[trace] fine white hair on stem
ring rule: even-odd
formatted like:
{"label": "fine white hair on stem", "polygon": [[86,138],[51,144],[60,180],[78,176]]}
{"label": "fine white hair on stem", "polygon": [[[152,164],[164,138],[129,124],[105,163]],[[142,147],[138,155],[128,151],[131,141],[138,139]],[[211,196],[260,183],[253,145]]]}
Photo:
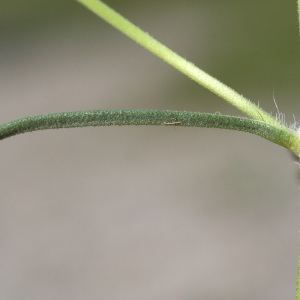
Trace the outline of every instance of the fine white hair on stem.
{"label": "fine white hair on stem", "polygon": [[[294,131],[299,135],[300,135],[300,121],[293,121],[295,122],[293,123],[289,126],[290,129]],[[295,118],[293,119],[295,120]]]}
{"label": "fine white hair on stem", "polygon": [[279,109],[279,108],[276,102],[274,94],[274,90],[273,92],[273,100],[276,108],[276,112],[277,111],[275,116],[276,120],[286,125],[286,121],[285,114],[280,112]]}
{"label": "fine white hair on stem", "polygon": [[289,128],[294,131],[299,135],[300,135],[300,121],[296,121],[296,118],[294,114],[293,115],[294,122],[291,124],[290,124]]}
{"label": "fine white hair on stem", "polygon": [[[294,122],[292,123],[288,126],[286,122],[286,118],[285,114],[279,111],[279,108],[275,99],[274,92],[273,90],[273,99],[276,109],[276,114],[275,116],[276,120],[282,123],[287,126],[292,130],[298,134],[299,136],[300,134],[300,121],[296,121],[295,115],[293,115]],[[300,164],[299,165],[300,167]]]}

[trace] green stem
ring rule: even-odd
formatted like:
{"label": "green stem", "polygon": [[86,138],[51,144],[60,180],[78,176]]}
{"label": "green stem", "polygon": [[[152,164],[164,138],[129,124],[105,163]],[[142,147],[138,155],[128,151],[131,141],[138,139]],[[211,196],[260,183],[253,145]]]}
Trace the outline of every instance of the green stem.
{"label": "green stem", "polygon": [[147,33],[143,31],[101,1],[97,0],[76,0],[79,2],[123,33],[148,50],[186,75],[214,93],[227,101],[249,116],[257,120],[260,120],[279,128],[283,126],[283,125],[275,120],[272,116],[232,89],[200,69],[177,54],[152,37]]}
{"label": "green stem", "polygon": [[300,152],[300,145],[293,151],[294,140],[296,134],[292,130],[278,129],[264,122],[245,118],[195,112],[175,111],[147,110],[92,110],[90,111],[70,112],[42,115],[29,117],[10,122],[0,126],[0,140],[19,134],[33,131],[49,129],[68,128],[95,126],[130,125],[145,125],[168,126],[200,127],[228,129],[249,132],[260,136],[289,149],[299,156]]}

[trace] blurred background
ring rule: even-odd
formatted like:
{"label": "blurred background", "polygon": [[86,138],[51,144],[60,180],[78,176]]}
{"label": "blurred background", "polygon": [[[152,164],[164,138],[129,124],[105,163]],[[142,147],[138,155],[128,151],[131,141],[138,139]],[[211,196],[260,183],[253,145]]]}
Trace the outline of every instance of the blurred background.
{"label": "blurred background", "polygon": [[[0,198],[0,299],[14,300],[19,299],[177,299],[293,299],[295,294],[299,222],[299,184],[297,180],[297,167],[287,150],[253,135],[232,131],[192,128],[154,127],[101,127],[95,128],[54,130],[24,134],[1,141]],[[0,111],[1,123],[36,114],[95,109],[170,109],[242,115],[228,104],[180,74],[88,11],[75,1],[57,0],[2,1],[0,5]],[[296,1],[206,1],[108,0],[108,4],[172,49],[275,115],[274,97],[288,124],[300,119],[299,102],[299,41]]]}

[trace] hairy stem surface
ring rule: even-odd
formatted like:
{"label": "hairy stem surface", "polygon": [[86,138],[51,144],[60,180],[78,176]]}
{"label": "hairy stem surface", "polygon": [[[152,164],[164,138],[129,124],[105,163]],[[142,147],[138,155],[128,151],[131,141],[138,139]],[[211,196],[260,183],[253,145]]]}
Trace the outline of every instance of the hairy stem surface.
{"label": "hairy stem surface", "polygon": [[175,111],[147,110],[93,110],[89,111],[70,112],[42,115],[29,117],[10,122],[0,126],[0,140],[19,134],[33,131],[49,129],[68,128],[95,126],[130,125],[141,125],[172,126],[197,127],[228,129],[249,132],[260,136],[289,149],[296,154],[300,154],[291,150],[292,142],[295,134],[293,131],[289,131],[282,129],[277,129],[263,122],[245,118],[195,112]]}

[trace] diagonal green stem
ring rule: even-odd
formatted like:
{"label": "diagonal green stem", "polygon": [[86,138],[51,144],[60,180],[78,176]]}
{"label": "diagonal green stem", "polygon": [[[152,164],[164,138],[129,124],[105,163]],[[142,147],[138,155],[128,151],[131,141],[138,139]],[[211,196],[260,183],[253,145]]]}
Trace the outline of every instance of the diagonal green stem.
{"label": "diagonal green stem", "polygon": [[70,112],[42,115],[29,117],[10,122],[0,126],[0,140],[22,133],[40,130],[50,129],[99,126],[126,125],[142,125],[173,126],[196,127],[229,129],[243,131],[255,134],[260,136],[289,149],[297,155],[300,155],[300,145],[293,151],[294,138],[295,132],[282,129],[277,129],[264,122],[245,118],[195,112],[175,111],[149,110],[92,110],[90,111]]}
{"label": "diagonal green stem", "polygon": [[263,121],[279,128],[283,125],[276,121],[272,116],[232,89],[200,69],[177,54],[152,37],[147,33],[143,31],[101,1],[97,0],[76,0],[79,2],[123,33],[154,54],[206,88],[224,99],[252,118]]}

